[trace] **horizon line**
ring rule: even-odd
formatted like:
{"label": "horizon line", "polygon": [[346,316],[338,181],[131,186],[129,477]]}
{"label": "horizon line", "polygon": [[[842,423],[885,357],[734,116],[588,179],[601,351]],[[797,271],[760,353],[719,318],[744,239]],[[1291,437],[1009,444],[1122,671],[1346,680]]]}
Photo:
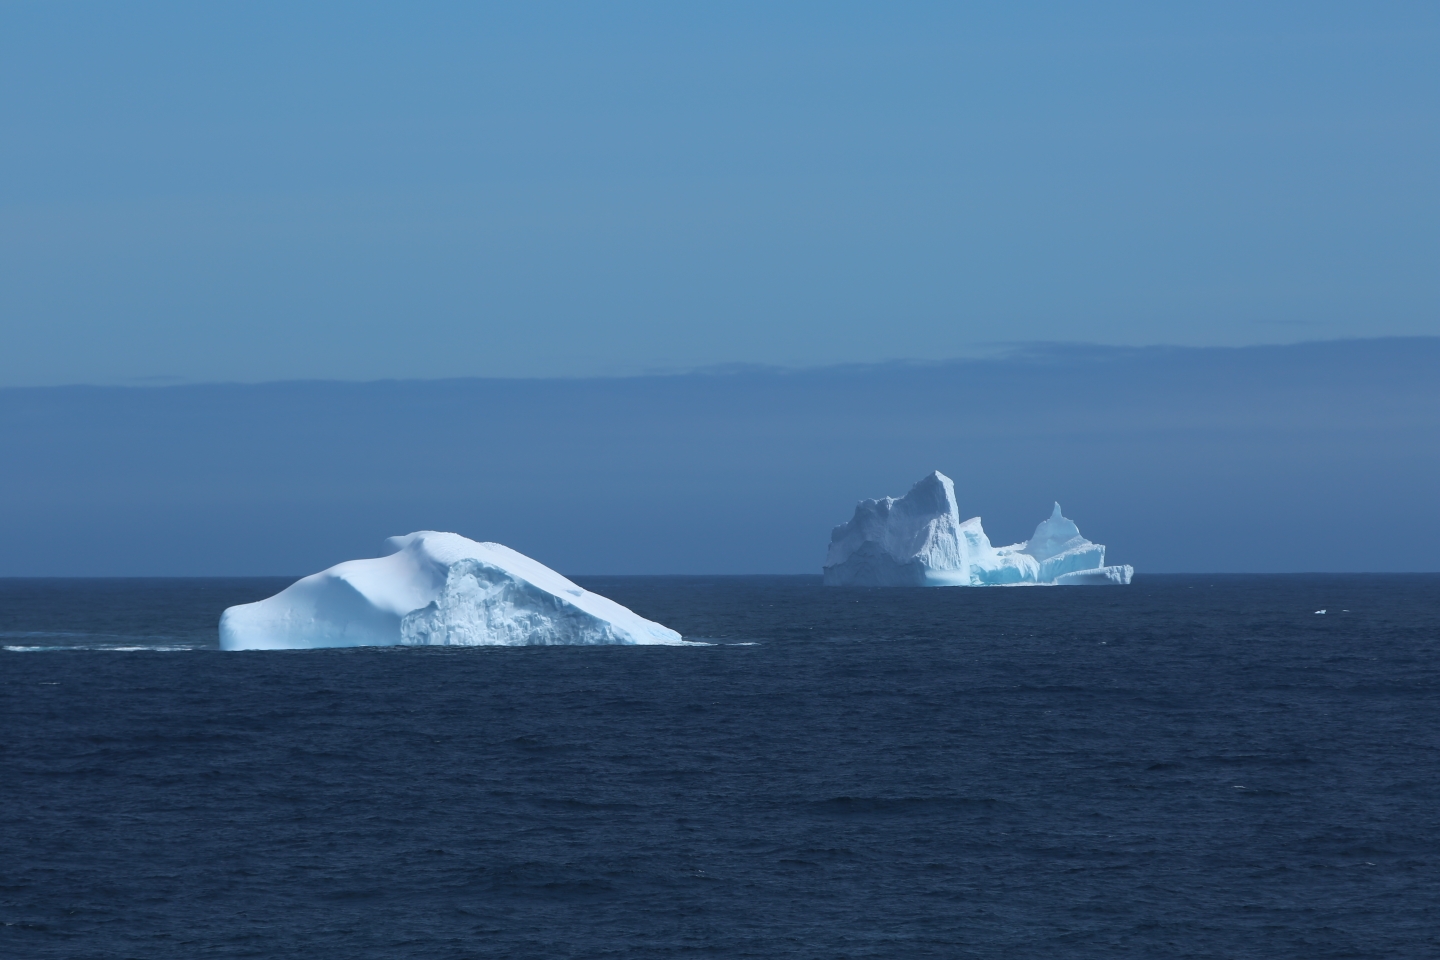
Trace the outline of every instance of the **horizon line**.
{"label": "horizon line", "polygon": [[1214,354],[1389,343],[1440,342],[1440,334],[1369,337],[1339,337],[1285,342],[1230,345],[1191,345],[1158,343],[1141,345],[1108,344],[1090,341],[996,341],[975,344],[975,352],[940,358],[891,358],[883,360],[794,365],[739,361],[683,367],[661,367],[626,373],[598,373],[544,376],[471,375],[467,376],[346,378],[342,377],[301,377],[251,380],[190,380],[177,375],[163,374],[123,378],[112,381],[76,381],[50,384],[0,385],[0,392],[90,389],[158,390],[200,387],[251,387],[314,384],[337,385],[432,384],[465,382],[564,383],[758,375],[786,376],[798,374],[908,368],[931,369],[948,365],[1054,361],[1058,359],[1109,359],[1151,354],[1210,353]]}
{"label": "horizon line", "polygon": [[[1135,577],[1347,577],[1374,576],[1440,576],[1440,569],[1430,570],[1371,571],[1319,571],[1313,570],[1256,572],[1250,571],[1205,571],[1197,572],[1175,571],[1136,571]],[[202,575],[128,574],[60,574],[0,575],[0,581],[71,580],[177,580],[302,579],[318,571],[304,574],[224,574]],[[823,573],[562,573],[565,578],[649,578],[784,578],[805,577],[822,579]],[[1014,584],[991,584],[978,587],[953,587],[970,590],[996,588],[1058,586],[1046,583],[1018,583]],[[947,587],[918,586],[914,587],[838,587],[834,589],[890,591],[894,589],[943,590]]]}

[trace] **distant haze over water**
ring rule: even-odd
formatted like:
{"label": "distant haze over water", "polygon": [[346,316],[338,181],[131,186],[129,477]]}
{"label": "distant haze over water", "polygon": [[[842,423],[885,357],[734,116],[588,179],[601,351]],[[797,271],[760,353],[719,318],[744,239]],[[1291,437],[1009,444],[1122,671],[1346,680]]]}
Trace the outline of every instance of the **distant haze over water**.
{"label": "distant haze over water", "polygon": [[849,518],[858,499],[903,494],[917,477],[937,468],[954,478],[961,515],[980,515],[997,542],[1024,540],[1058,499],[1089,537],[1110,547],[1106,559],[1145,571],[1434,571],[1440,531],[1440,338],[1412,338],[1231,349],[1052,347],[991,359],[778,371],[766,369],[611,379],[318,382],[128,388],[83,387],[0,390],[0,575],[297,575],[381,551],[384,537],[430,528],[505,543],[565,573],[819,573],[831,527]]}

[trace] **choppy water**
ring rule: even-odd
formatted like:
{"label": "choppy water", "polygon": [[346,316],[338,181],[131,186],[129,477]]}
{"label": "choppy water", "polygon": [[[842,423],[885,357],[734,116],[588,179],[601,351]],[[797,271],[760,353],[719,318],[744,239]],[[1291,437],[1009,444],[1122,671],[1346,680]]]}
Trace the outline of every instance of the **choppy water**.
{"label": "choppy water", "polygon": [[1139,577],[1131,589],[825,590],[815,578],[588,578],[583,583],[713,646],[689,648],[400,649],[224,654],[213,649],[220,608],[273,593],[285,580],[0,581],[0,956],[21,958],[900,957],[1424,957],[1440,955],[1440,577]]}

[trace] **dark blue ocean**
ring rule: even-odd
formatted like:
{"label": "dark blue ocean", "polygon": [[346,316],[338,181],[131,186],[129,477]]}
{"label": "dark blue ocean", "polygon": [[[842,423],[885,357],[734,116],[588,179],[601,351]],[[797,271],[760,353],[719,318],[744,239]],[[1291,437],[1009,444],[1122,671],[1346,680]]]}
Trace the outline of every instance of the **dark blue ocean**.
{"label": "dark blue ocean", "polygon": [[0,580],[0,956],[7,958],[669,958],[1440,957],[1440,576],[1139,577],[1130,588],[847,590],[822,588],[817,578],[580,578],[583,584],[712,646],[682,648],[369,649],[227,654],[214,649],[220,610],[276,592],[287,580]]}

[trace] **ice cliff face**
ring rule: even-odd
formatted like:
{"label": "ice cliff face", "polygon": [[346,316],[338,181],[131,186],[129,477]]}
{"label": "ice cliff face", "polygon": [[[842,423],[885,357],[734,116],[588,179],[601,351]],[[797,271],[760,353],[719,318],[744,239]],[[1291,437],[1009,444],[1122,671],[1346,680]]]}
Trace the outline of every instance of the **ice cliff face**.
{"label": "ice cliff face", "polygon": [[860,501],[850,522],[835,528],[825,566],[826,583],[850,583],[883,586],[925,585],[932,572],[958,570],[965,564],[966,556],[952,481],[937,471],[916,484],[905,497]]}
{"label": "ice cliff face", "polygon": [[1023,584],[1129,584],[1134,571],[1131,566],[1104,566],[1104,546],[1085,540],[1074,523],[1062,515],[1058,502],[1050,518],[1040,523],[1029,542],[994,548],[977,517],[961,521],[952,481],[937,471],[918,482],[904,497],[860,501],[851,520],[834,528],[824,570],[826,585],[889,586],[969,586]]}
{"label": "ice cliff face", "polygon": [[423,531],[387,541],[396,551],[387,557],[346,562],[302,579],[272,598],[225,609],[220,622],[220,647],[227,650],[403,645],[683,644],[677,632],[643,618],[611,600],[585,590],[538,562],[500,544],[476,542],[455,534]]}

